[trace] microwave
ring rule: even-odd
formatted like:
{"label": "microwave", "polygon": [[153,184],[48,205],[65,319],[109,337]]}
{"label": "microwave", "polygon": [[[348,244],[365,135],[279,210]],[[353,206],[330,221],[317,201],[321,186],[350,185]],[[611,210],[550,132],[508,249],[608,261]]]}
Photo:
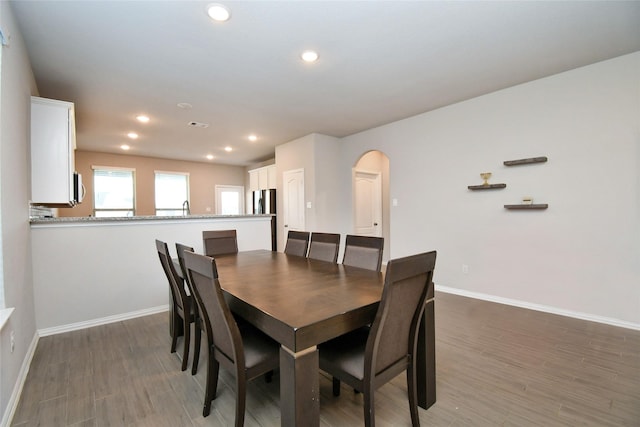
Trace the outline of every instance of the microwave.
{"label": "microwave", "polygon": [[80,173],[74,172],[73,177],[73,198],[72,202],[74,205],[82,203],[83,200],[86,193],[86,189],[82,183],[82,177]]}

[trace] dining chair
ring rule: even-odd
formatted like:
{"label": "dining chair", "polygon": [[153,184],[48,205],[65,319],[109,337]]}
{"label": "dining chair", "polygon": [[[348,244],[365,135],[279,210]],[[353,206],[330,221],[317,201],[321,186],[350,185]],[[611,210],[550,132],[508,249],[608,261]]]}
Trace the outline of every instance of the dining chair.
{"label": "dining chair", "polygon": [[378,237],[351,235],[347,235],[346,238],[343,260],[343,264],[351,266],[380,272],[381,268],[384,242],[384,238]]}
{"label": "dining chair", "polygon": [[417,405],[416,368],[416,360],[418,332],[426,301],[434,296],[429,286],[432,282],[437,252],[433,251],[388,261],[381,300],[374,320],[370,328],[361,328],[319,345],[319,368],[333,376],[333,395],[340,396],[340,380],[363,393],[365,426],[370,427],[375,426],[374,399],[374,391],[406,370],[408,396],[412,426],[419,426]]}
{"label": "dining chair", "polygon": [[184,345],[181,370],[186,370],[188,362],[188,356],[190,344],[190,325],[195,322],[196,318],[194,311],[194,302],[191,295],[188,295],[185,289],[184,282],[175,269],[173,261],[170,256],[167,244],[164,242],[156,239],[156,246],[161,265],[169,283],[171,298],[171,304],[170,328],[172,335],[171,353],[176,352],[177,339],[182,330],[184,337]]}
{"label": "dining chair", "polygon": [[192,298],[192,307],[194,315],[194,350],[192,366],[192,375],[196,375],[199,361],[201,343],[202,323],[198,311],[197,305],[195,302],[193,287],[189,279],[184,261],[184,252],[194,252],[194,248],[178,243],[175,244],[182,276]]}
{"label": "dining chair", "polygon": [[247,324],[240,330],[225,300],[218,277],[216,264],[213,258],[189,252],[184,252],[185,263],[193,288],[207,339],[208,362],[203,413],[204,418],[209,415],[212,402],[216,396],[219,368],[220,363],[235,375],[236,389],[236,404],[235,425],[239,427],[243,425],[244,421],[247,381],[264,374],[268,374],[279,366],[279,344],[254,327]]}
{"label": "dining chair", "polygon": [[330,233],[320,233],[312,232],[310,240],[309,249],[307,257],[310,259],[325,261],[335,263],[337,262],[338,253],[340,242],[340,234]]}
{"label": "dining chair", "polygon": [[213,257],[229,254],[234,254],[238,252],[237,237],[237,233],[235,229],[229,230],[217,230],[203,231],[203,247],[205,255]]}
{"label": "dining chair", "polygon": [[284,253],[290,255],[294,255],[302,257],[305,257],[307,253],[309,243],[310,233],[302,231],[295,231],[289,230],[288,232],[286,245],[285,248]]}

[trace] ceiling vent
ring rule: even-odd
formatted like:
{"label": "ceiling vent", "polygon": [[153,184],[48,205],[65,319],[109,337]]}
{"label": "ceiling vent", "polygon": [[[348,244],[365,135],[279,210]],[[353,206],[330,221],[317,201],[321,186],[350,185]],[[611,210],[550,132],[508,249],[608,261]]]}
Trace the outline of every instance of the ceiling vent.
{"label": "ceiling vent", "polygon": [[209,124],[198,122],[192,121],[187,124],[192,127],[203,128],[208,128],[209,126]]}

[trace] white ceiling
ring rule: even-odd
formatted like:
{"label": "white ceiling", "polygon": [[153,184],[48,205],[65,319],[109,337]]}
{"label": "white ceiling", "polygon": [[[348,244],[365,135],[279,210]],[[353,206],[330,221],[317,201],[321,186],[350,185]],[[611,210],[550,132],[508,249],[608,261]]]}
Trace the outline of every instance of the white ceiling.
{"label": "white ceiling", "polygon": [[[23,35],[41,96],[72,101],[76,104],[78,149],[121,153],[120,144],[129,143],[130,154],[207,162],[204,155],[213,154],[217,163],[245,165],[274,157],[274,146],[314,132],[341,137],[504,88],[621,55],[640,50],[640,1],[467,2],[405,1],[221,1],[231,9],[232,19],[225,23],[215,23],[205,14],[206,1],[50,1],[16,0],[11,3]],[[301,62],[299,55],[305,49],[316,49],[321,57],[312,65]],[[151,115],[151,122],[143,126],[134,120],[138,113]],[[125,135],[131,130],[140,133],[140,139],[130,142]],[[210,124],[206,129],[187,126],[191,120]],[[188,111],[177,107],[180,102],[193,104]],[[255,143],[246,139],[251,132],[260,137]],[[222,147],[229,145],[235,150],[227,154]]]}

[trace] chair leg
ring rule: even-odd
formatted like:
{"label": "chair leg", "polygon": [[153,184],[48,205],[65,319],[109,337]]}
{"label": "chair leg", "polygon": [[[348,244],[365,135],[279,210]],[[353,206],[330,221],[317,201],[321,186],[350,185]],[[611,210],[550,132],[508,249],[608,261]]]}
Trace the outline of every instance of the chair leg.
{"label": "chair leg", "polygon": [[183,321],[184,337],[184,342],[183,357],[181,369],[182,371],[186,370],[188,363],[188,359],[190,343],[190,326],[189,319],[185,313],[185,317]]}
{"label": "chair leg", "polygon": [[171,353],[174,353],[176,350],[178,336],[180,335],[179,331],[179,327],[181,319],[174,309],[171,314],[170,325],[170,331],[172,338],[171,349]]}
{"label": "chair leg", "polygon": [[332,380],[333,390],[333,396],[340,396],[340,380],[335,377],[334,376]]}
{"label": "chair leg", "polygon": [[239,372],[236,372],[236,416],[235,427],[243,427],[244,423],[245,408],[246,394],[246,377]]}
{"label": "chair leg", "polygon": [[203,413],[203,418],[209,415],[211,406],[211,402],[215,399],[217,390],[218,377],[219,369],[219,364],[213,356],[213,350],[210,348],[208,357],[207,374],[205,392],[204,406]]}
{"label": "chair leg", "polygon": [[417,404],[417,391],[416,380],[413,369],[409,368],[407,370],[407,382],[408,398],[409,402],[412,427],[419,427],[420,424],[419,419]]}
{"label": "chair leg", "polygon": [[364,391],[364,411],[365,427],[375,427],[374,399],[374,392],[370,389]]}
{"label": "chair leg", "polygon": [[195,340],[194,347],[194,351],[192,369],[192,375],[195,375],[197,372],[199,360],[201,345],[201,319],[196,318],[194,324],[195,329],[194,334],[195,334],[194,339]]}

